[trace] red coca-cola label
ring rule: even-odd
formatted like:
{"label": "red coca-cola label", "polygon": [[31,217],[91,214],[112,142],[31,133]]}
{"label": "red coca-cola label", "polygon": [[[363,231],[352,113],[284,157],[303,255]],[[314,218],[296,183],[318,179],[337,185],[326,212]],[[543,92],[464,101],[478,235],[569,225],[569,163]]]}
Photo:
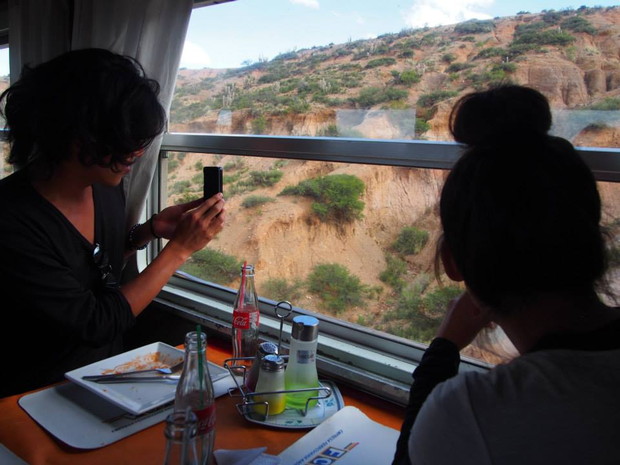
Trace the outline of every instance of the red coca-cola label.
{"label": "red coca-cola label", "polygon": [[195,410],[194,412],[198,418],[197,431],[197,435],[201,435],[206,434],[213,430],[215,426],[216,417],[215,404],[212,404],[207,407],[201,410]]}
{"label": "red coca-cola label", "polygon": [[238,309],[233,310],[233,327],[239,329],[249,329],[258,326],[259,320],[259,312],[255,309],[250,311]]}

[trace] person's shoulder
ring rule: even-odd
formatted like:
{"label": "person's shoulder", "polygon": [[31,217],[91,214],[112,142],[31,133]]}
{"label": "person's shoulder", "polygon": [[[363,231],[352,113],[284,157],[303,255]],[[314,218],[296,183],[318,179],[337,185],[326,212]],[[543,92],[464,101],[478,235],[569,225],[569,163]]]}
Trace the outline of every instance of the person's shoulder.
{"label": "person's shoulder", "polygon": [[36,217],[39,213],[40,200],[23,172],[17,171],[0,180],[0,222],[5,226],[8,224],[14,226],[23,223],[28,222],[28,218]]}
{"label": "person's shoulder", "polygon": [[28,189],[27,190],[28,185],[26,181],[24,173],[17,171],[5,177],[0,180],[0,204],[5,208],[15,205],[19,200],[23,198]]}
{"label": "person's shoulder", "polygon": [[[546,397],[552,398],[560,391],[565,392],[570,386],[585,387],[589,383],[598,384],[602,373],[607,377],[620,362],[620,350],[596,351],[553,350],[542,350],[520,356],[508,363],[498,365],[486,372],[474,371],[462,373],[438,386],[437,394],[444,402],[453,397],[457,403],[465,400],[481,407],[487,404],[491,409],[495,405],[509,405],[526,397],[532,399]],[[620,382],[620,375],[614,375],[616,382]]]}

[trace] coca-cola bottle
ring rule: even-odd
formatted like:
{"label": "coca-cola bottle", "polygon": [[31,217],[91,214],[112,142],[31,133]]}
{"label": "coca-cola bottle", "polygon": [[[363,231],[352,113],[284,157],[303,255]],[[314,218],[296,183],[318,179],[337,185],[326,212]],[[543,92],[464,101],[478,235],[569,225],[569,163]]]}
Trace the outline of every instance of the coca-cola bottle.
{"label": "coca-cola bottle", "polygon": [[198,421],[196,435],[196,447],[200,465],[208,465],[212,463],[212,459],[215,431],[215,421],[216,417],[213,386],[209,372],[206,356],[206,334],[198,330],[187,333],[185,340],[185,354],[183,370],[177,386],[174,404],[174,411],[184,411],[191,410],[196,416]]}
{"label": "coca-cola bottle", "polygon": [[247,361],[237,362],[236,365],[244,365],[249,368],[256,354],[257,350],[259,331],[259,313],[258,298],[255,290],[254,277],[254,266],[244,263],[241,273],[241,281],[238,293],[234,302],[233,315],[233,327],[232,331],[233,353],[233,358],[248,357],[252,358]]}

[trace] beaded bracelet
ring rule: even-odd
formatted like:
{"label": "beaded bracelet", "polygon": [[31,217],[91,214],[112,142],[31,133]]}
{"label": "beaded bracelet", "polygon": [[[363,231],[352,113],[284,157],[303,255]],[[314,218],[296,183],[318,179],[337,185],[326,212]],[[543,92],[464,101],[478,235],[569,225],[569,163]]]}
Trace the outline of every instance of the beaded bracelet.
{"label": "beaded bracelet", "polygon": [[137,223],[130,228],[128,235],[128,245],[131,250],[142,250],[146,248],[148,244],[148,242],[144,244],[141,246],[136,246],[135,241],[134,235],[135,231],[141,224]]}

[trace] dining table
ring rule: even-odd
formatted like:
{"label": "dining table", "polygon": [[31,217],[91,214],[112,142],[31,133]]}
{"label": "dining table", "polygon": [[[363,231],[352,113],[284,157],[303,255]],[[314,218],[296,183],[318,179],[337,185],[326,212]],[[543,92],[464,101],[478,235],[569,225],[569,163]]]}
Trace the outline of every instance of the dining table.
{"label": "dining table", "polygon": [[[38,424],[19,404],[19,398],[32,393],[24,393],[0,399],[0,445],[29,465],[52,465],[77,464],[100,465],[120,465],[163,464],[166,444],[164,433],[164,420],[105,446],[91,449],[81,449],[65,444]],[[266,454],[277,455],[308,433],[308,429],[288,429],[250,422],[237,409],[240,399],[232,393],[219,396],[216,400],[216,428],[214,449],[229,449],[236,450],[266,447]],[[396,430],[400,429],[403,417],[403,407],[371,394],[339,382],[338,387],[345,405],[357,407],[371,420]],[[207,354],[209,361],[222,366],[231,356],[231,349],[225,340],[212,339],[209,343]],[[386,464],[392,460],[386,457]]]}

